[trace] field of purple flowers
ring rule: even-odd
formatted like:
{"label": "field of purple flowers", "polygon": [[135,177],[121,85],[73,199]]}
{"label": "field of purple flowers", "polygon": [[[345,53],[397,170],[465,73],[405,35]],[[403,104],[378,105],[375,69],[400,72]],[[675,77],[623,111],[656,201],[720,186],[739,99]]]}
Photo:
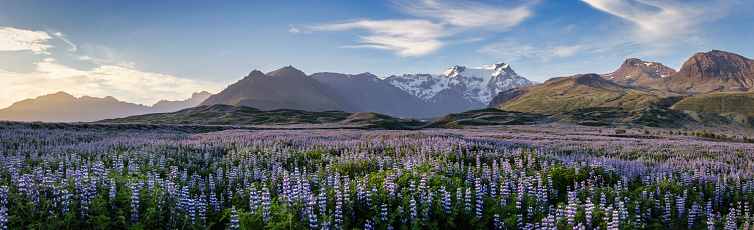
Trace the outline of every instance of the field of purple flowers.
{"label": "field of purple flowers", "polygon": [[750,229],[754,224],[751,211],[754,203],[754,148],[751,144],[688,140],[644,139],[590,135],[481,130],[368,131],[356,130],[240,130],[179,126],[58,124],[0,122],[0,229],[458,229]]}

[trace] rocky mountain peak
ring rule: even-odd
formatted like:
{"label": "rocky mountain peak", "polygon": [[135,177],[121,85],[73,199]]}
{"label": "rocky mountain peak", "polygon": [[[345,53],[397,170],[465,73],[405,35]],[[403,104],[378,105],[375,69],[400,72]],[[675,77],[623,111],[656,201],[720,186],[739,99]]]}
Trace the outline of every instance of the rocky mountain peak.
{"label": "rocky mountain peak", "polygon": [[279,76],[298,77],[306,77],[307,75],[303,72],[289,65],[274,71],[267,73],[266,75],[275,77]]}
{"label": "rocky mountain peak", "polygon": [[656,62],[649,62],[636,58],[627,58],[617,70],[611,73],[601,75],[602,77],[618,84],[631,85],[637,83],[641,83],[661,78],[672,74],[676,72],[675,70]]}

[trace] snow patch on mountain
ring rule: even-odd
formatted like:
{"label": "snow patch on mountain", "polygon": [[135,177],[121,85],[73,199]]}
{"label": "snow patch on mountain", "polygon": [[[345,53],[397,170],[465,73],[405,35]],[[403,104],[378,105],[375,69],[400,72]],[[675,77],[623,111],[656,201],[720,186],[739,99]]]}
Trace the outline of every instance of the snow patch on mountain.
{"label": "snow patch on mountain", "polygon": [[515,73],[508,64],[501,62],[494,65],[486,65],[472,68],[468,68],[461,66],[455,66],[450,68],[444,72],[439,74],[405,74],[401,76],[392,75],[385,78],[389,83],[425,101],[433,102],[436,95],[444,90],[450,90],[460,93],[465,99],[486,105],[500,92],[513,88],[525,86],[533,84],[529,80]]}

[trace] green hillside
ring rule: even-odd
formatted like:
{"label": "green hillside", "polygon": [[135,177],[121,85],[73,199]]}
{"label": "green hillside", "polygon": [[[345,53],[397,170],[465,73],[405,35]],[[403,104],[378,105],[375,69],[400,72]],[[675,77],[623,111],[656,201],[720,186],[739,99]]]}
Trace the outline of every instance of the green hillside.
{"label": "green hillside", "polygon": [[598,75],[594,74],[585,74],[552,80],[521,95],[498,106],[499,109],[511,111],[516,111],[534,113],[552,113],[554,112],[593,107],[607,107],[632,108],[651,105],[654,106],[667,107],[682,99],[684,96],[676,94],[666,94],[637,90],[631,87],[619,85],[602,78]]}
{"label": "green hillside", "polygon": [[734,112],[742,114],[754,115],[754,93],[747,92],[745,93],[715,93],[692,96],[681,101],[672,106],[673,109],[680,110],[690,110],[708,113],[721,114]]}

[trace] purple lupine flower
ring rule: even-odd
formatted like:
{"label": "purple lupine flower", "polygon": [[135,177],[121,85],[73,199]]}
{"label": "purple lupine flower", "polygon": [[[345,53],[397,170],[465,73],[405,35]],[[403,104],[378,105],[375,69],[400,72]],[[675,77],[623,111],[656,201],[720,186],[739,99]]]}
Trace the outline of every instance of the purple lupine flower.
{"label": "purple lupine flower", "polygon": [[109,197],[112,203],[113,202],[116,200],[116,196],[117,190],[116,184],[114,180],[110,180],[110,188]]}
{"label": "purple lupine flower", "polygon": [[249,210],[252,215],[254,215],[258,207],[258,201],[256,187],[252,184],[250,189],[249,196]]}
{"label": "purple lupine flower", "polygon": [[132,193],[131,200],[131,223],[135,223],[139,222],[139,207],[140,203],[139,198],[139,184],[135,183],[133,183],[130,188]]}
{"label": "purple lupine flower", "polygon": [[388,209],[387,204],[382,204],[381,207],[380,211],[381,219],[382,222],[387,222],[388,220]]}
{"label": "purple lupine flower", "polygon": [[446,191],[444,186],[441,187],[441,191],[443,194],[443,198],[442,203],[443,209],[447,215],[451,214],[452,209],[452,205],[451,196],[450,192]]}
{"label": "purple lupine flower", "polygon": [[593,212],[595,208],[594,204],[591,201],[590,197],[587,196],[585,206],[584,204],[585,210],[585,216],[587,227],[587,228],[591,228],[592,226],[592,222]]}
{"label": "purple lupine flower", "polygon": [[734,208],[731,208],[729,213],[727,216],[726,221],[724,226],[724,230],[737,230],[738,228],[736,221],[736,217]]}
{"label": "purple lupine flower", "polygon": [[230,225],[229,229],[233,230],[240,229],[239,221],[239,217],[236,210],[235,206],[232,206],[230,220]]}
{"label": "purple lupine flower", "polygon": [[318,196],[318,205],[320,213],[320,216],[324,217],[326,216],[327,206],[327,195],[324,186],[320,188],[320,192]]}
{"label": "purple lupine flower", "polygon": [[187,198],[185,203],[186,205],[187,212],[189,216],[189,218],[192,224],[195,224],[196,220],[196,199],[191,198]]}
{"label": "purple lupine flower", "polygon": [[494,229],[497,230],[502,230],[504,227],[504,222],[502,222],[501,223],[499,214],[494,214],[494,221],[493,219],[494,225]]}
{"label": "purple lupine flower", "polygon": [[464,202],[464,210],[471,211],[471,187],[467,187],[469,188],[466,188],[466,195],[463,200]]}
{"label": "purple lupine flower", "polygon": [[366,220],[364,227],[365,230],[372,230],[374,229],[372,225],[372,221],[370,220]]}
{"label": "purple lupine flower", "polygon": [[416,219],[418,215],[417,211],[417,207],[416,200],[412,197],[410,201],[409,200],[410,214],[410,221],[413,223]]}
{"label": "purple lupine flower", "polygon": [[477,177],[474,182],[475,186],[475,197],[476,203],[475,207],[476,217],[481,220],[482,219],[483,211],[483,190],[481,187],[481,178]]}

